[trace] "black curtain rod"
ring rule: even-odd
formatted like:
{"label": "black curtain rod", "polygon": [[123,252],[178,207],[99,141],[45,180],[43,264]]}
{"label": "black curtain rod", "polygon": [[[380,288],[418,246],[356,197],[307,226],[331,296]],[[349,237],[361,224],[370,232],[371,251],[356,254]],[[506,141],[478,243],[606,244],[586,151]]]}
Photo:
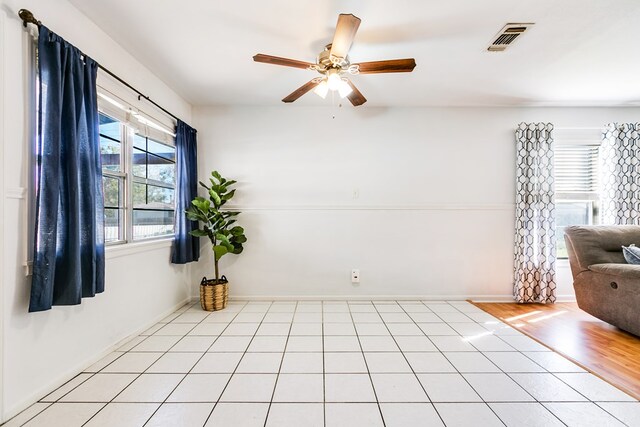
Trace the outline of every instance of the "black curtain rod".
{"label": "black curtain rod", "polygon": [[[152,100],[149,96],[145,95],[137,89],[102,65],[98,63],[98,67],[106,73],[108,74],[119,82],[138,94],[138,100],[143,99],[152,104],[159,109],[177,121],[179,118]],[[23,20],[23,26],[26,28],[29,23],[33,24],[39,27],[42,25],[41,21],[37,20],[34,16],[32,12],[26,9],[19,9],[18,16]]]}

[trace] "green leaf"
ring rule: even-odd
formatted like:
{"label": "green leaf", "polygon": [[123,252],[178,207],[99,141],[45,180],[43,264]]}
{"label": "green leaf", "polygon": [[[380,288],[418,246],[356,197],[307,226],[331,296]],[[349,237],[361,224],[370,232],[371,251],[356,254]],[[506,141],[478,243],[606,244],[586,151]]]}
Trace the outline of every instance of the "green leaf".
{"label": "green leaf", "polygon": [[226,235],[225,235],[220,232],[219,232],[215,234],[216,239],[222,242],[223,243],[229,244],[229,240]]}
{"label": "green leaf", "polygon": [[208,190],[209,188],[208,186],[201,181],[199,181],[199,183],[200,185]]}
{"label": "green leaf", "polygon": [[226,188],[227,187],[228,187],[232,185],[237,183],[237,181],[235,180],[230,180],[225,183]]}
{"label": "green leaf", "polygon": [[223,195],[220,197],[224,200],[230,200],[234,195],[236,190],[235,189],[231,191],[230,192]]}
{"label": "green leaf", "polygon": [[244,228],[240,226],[235,226],[228,231],[233,235],[237,236],[238,235],[242,235],[244,232]]}
{"label": "green leaf", "polygon": [[198,230],[193,230],[189,232],[190,235],[198,237],[207,237],[208,235],[208,234],[205,230],[197,229]]}
{"label": "green leaf", "polygon": [[215,171],[212,171],[211,175],[217,179],[217,180],[221,182],[222,180],[222,176],[218,173],[220,172],[213,170]]}
{"label": "green leaf", "polygon": [[217,261],[223,256],[229,252],[228,248],[224,246],[220,245],[215,245],[217,246],[213,246],[213,250],[215,259]]}
{"label": "green leaf", "polygon": [[220,196],[215,192],[213,188],[209,191],[209,194],[211,198],[215,205],[220,205],[221,201]]}
{"label": "green leaf", "polygon": [[248,240],[247,239],[244,235],[239,235],[241,236],[235,236],[231,239],[232,243],[244,243]]}

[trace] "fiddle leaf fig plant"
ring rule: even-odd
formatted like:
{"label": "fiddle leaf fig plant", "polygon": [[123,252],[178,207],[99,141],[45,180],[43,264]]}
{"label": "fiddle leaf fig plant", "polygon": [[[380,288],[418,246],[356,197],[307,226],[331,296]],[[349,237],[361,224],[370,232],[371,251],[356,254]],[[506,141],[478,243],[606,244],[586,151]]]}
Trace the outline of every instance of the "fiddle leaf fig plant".
{"label": "fiddle leaf fig plant", "polygon": [[198,221],[201,228],[191,231],[190,235],[201,237],[208,237],[211,241],[214,254],[215,283],[220,283],[219,266],[219,260],[228,253],[239,254],[243,251],[243,244],[247,241],[243,227],[236,225],[236,217],[241,213],[236,211],[222,210],[223,206],[235,196],[235,189],[230,189],[237,182],[233,180],[228,180],[221,176],[218,171],[212,171],[209,186],[200,181],[200,185],[208,191],[208,199],[198,196],[191,202],[192,206],[186,211],[187,217],[193,221]]}

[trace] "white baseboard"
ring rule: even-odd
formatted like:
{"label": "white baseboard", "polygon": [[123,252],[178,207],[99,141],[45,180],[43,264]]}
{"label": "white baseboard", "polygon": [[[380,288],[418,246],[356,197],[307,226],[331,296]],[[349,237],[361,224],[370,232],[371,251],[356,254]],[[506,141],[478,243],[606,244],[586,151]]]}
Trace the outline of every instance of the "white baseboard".
{"label": "white baseboard", "polygon": [[[514,302],[513,295],[510,294],[506,295],[235,295],[228,297],[233,301],[241,301],[245,300],[260,301],[306,301],[315,300],[338,301],[363,301],[367,300],[378,301],[385,300],[408,301],[412,300],[435,301],[451,301],[470,300],[476,302]],[[557,295],[557,302],[575,302],[575,296],[571,294],[566,295]],[[191,297],[194,302],[199,300],[198,294]]]}
{"label": "white baseboard", "polygon": [[116,350],[129,341],[142,333],[175,311],[191,301],[191,298],[185,298],[171,308],[164,311],[152,320],[146,323],[132,332],[126,337],[109,346],[94,356],[89,358],[80,364],[77,368],[70,369],[55,380],[33,392],[30,396],[12,408],[7,410],[2,419],[7,421],[20,413],[61,386],[110,353]]}

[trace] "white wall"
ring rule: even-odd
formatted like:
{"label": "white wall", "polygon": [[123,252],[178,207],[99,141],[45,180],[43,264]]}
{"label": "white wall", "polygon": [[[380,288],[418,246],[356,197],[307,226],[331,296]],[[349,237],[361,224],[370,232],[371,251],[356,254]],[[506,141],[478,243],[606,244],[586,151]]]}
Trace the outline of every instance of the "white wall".
{"label": "white wall", "polygon": [[[231,296],[327,297],[418,296],[441,298],[511,299],[513,246],[515,157],[514,128],[521,121],[551,121],[558,127],[598,127],[610,121],[638,120],[640,109],[534,108],[359,108],[345,107],[337,109],[284,106],[279,107],[195,108],[194,119],[198,132],[200,178],[214,168],[239,181],[236,204],[244,212],[240,217],[248,236],[245,252],[237,257],[229,255],[222,260],[223,271],[231,281]],[[559,266],[559,297],[571,298],[573,294],[569,269]],[[350,268],[361,269],[361,283],[355,287],[350,281]],[[210,262],[200,262],[200,272],[211,274]],[[209,259],[211,249],[205,248],[202,254]]]}
{"label": "white wall", "polygon": [[2,340],[2,394],[0,422],[13,415],[76,373],[120,341],[154,322],[190,297],[190,273],[188,267],[174,267],[169,262],[170,251],[169,242],[107,250],[106,275],[106,291],[92,299],[85,299],[80,306],[55,307],[48,312],[27,313],[30,284],[25,274],[27,198],[28,192],[27,165],[28,105],[27,101],[28,61],[25,55],[28,38],[16,14],[19,8],[28,8],[50,28],[73,43],[108,68],[150,96],[157,102],[187,121],[191,120],[191,108],[188,104],[65,0],[1,0],[0,19],[4,24],[0,37],[2,97],[2,125],[0,151],[1,169],[0,205],[2,209],[0,240],[0,281]]}

